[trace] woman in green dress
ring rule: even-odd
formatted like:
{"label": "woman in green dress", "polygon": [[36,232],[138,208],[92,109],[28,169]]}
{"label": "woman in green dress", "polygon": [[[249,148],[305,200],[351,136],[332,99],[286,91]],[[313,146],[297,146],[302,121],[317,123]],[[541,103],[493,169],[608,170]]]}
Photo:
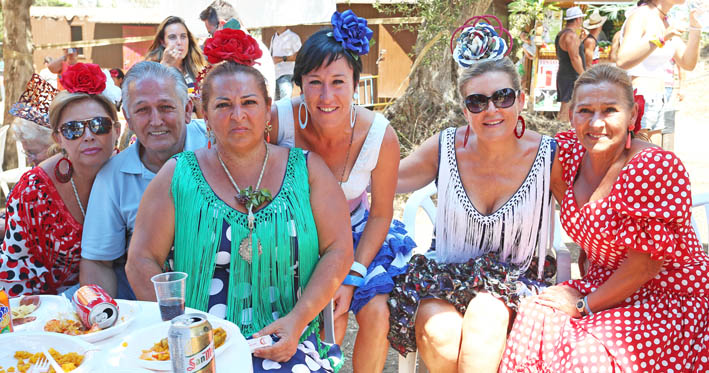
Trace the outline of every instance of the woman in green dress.
{"label": "woman in green dress", "polygon": [[[268,96],[263,76],[251,66],[256,57],[221,49],[218,54],[227,60],[215,65],[202,82],[202,99],[210,140],[207,149],[179,154],[162,168],[148,187],[140,205],[126,269],[138,299],[155,300],[150,278],[161,270],[174,243],[174,270],[188,273],[186,289],[186,305],[227,319],[238,325],[245,336],[274,335],[277,343],[254,352],[253,367],[255,372],[278,367],[277,371],[291,371],[295,366],[304,364],[313,371],[337,371],[342,364],[338,346],[325,344],[319,340],[318,314],[330,300],[348,272],[353,260],[351,237],[339,233],[349,228],[348,208],[343,193],[325,163],[317,154],[266,144],[264,135],[270,116],[271,100]],[[239,44],[247,51],[254,40],[240,30],[223,29],[206,42],[205,50]]]}

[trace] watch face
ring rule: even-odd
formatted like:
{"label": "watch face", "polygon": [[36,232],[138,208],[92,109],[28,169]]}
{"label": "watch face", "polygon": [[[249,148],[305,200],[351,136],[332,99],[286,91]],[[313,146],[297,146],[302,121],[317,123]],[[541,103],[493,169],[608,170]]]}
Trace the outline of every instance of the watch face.
{"label": "watch face", "polygon": [[584,310],[585,306],[583,299],[579,299],[576,304],[577,311],[578,310]]}

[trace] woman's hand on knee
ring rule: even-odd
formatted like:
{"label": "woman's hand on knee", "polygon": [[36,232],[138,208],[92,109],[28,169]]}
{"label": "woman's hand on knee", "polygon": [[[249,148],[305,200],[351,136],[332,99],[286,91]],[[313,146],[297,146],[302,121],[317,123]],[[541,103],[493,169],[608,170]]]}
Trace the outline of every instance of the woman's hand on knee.
{"label": "woman's hand on knee", "polygon": [[341,285],[337,290],[333,298],[334,307],[333,314],[335,319],[349,311],[355,287],[351,285]]}
{"label": "woman's hand on knee", "polygon": [[260,358],[274,360],[272,361],[284,362],[290,360],[297,351],[298,342],[303,330],[297,330],[297,325],[301,324],[290,319],[289,314],[275,321],[256,333],[253,337],[257,338],[261,336],[274,334],[280,338],[276,343],[268,347],[259,348],[253,351],[253,355]]}
{"label": "woman's hand on knee", "polygon": [[584,296],[573,287],[562,285],[557,285],[546,289],[545,291],[538,296],[534,298],[535,302],[550,307],[557,309],[573,317],[577,318],[581,316],[576,308],[576,304],[579,298]]}

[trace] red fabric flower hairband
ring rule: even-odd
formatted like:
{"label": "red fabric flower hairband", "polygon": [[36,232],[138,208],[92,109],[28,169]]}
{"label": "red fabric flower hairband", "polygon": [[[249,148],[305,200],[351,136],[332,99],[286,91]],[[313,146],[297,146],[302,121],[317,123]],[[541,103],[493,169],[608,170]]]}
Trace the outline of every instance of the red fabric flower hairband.
{"label": "red fabric flower hairband", "polygon": [[638,106],[638,111],[636,120],[633,126],[632,131],[633,133],[637,133],[640,130],[641,126],[642,117],[644,113],[645,102],[644,97],[643,95],[638,95],[637,93],[637,89],[635,89],[634,92],[634,101]]}
{"label": "red fabric flower hairband", "polygon": [[263,54],[257,42],[253,37],[241,30],[229,28],[224,28],[215,32],[212,38],[208,38],[205,42],[204,47],[204,54],[211,65],[206,66],[198,75],[195,80],[195,89],[194,96],[201,97],[201,84],[205,76],[214,65],[224,61],[232,61],[238,64],[249,66],[254,66],[257,59],[261,58]]}
{"label": "red fabric flower hairband", "polygon": [[96,64],[77,63],[72,65],[64,72],[61,75],[60,81],[63,87],[68,91],[72,93],[101,94],[106,89],[106,76],[99,66]]}

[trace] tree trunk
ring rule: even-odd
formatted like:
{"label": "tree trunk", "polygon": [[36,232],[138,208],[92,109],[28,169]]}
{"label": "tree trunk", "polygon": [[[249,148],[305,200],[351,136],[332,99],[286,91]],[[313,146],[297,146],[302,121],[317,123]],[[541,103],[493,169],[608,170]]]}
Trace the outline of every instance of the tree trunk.
{"label": "tree trunk", "polygon": [[[446,25],[447,31],[442,32],[441,40],[435,41],[437,48],[431,48],[428,56],[423,56],[428,50],[427,46],[432,40],[424,40],[423,33],[419,32],[415,47],[417,59],[424,57],[427,61],[414,66],[410,76],[408,88],[384,113],[398,133],[402,148],[402,156],[406,155],[415,146],[419,145],[426,139],[446,127],[464,125],[465,121],[461,106],[461,100],[457,87],[457,81],[459,74],[459,67],[453,59],[448,46],[451,33],[465,21],[475,15],[483,15],[490,6],[493,0],[479,0],[454,10],[460,14],[456,24]],[[426,19],[420,28],[426,27]],[[445,48],[440,47],[444,44]]]}
{"label": "tree trunk", "polygon": [[[33,48],[30,19],[30,7],[33,0],[1,0],[2,10],[4,18],[4,43],[3,47],[5,96],[3,124],[10,124],[14,118],[9,112],[11,105],[16,102],[25,89],[26,85],[34,70],[32,59]],[[17,167],[17,157],[14,133],[9,133],[4,144],[5,148],[3,167],[5,170]]]}

